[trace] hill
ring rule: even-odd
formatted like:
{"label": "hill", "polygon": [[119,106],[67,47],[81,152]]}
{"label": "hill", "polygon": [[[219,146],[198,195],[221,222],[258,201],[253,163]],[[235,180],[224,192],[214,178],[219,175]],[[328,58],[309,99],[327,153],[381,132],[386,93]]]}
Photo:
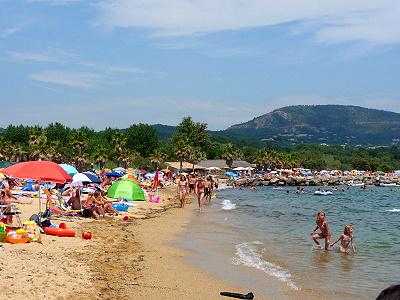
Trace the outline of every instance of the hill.
{"label": "hill", "polygon": [[234,125],[223,131],[219,132],[221,135],[233,137],[243,137],[252,138],[260,140],[272,140],[278,142],[303,143],[350,144],[348,145],[386,145],[397,144],[400,140],[400,114],[392,112],[354,106],[332,105],[298,105],[292,106],[284,107],[258,117],[250,121],[240,124]]}

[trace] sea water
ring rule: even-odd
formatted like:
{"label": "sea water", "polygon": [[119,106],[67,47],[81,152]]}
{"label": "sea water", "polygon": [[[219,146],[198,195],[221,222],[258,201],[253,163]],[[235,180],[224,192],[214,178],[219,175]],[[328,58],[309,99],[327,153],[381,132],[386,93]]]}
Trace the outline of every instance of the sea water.
{"label": "sea water", "polygon": [[[218,192],[217,197],[201,212],[194,215],[187,231],[179,242],[180,246],[190,251],[189,261],[226,280],[234,283],[248,290],[279,299],[295,299],[296,295],[302,298],[311,298],[311,294],[318,298],[343,299],[374,299],[382,289],[400,282],[400,188],[377,187],[373,186],[365,190],[355,187],[333,190],[333,194],[328,196],[317,196],[313,194],[317,188],[306,186],[304,194],[296,194],[296,187],[288,187],[281,190],[265,187],[253,191],[249,189],[228,189]],[[316,213],[321,210],[325,211],[332,235],[332,242],[342,234],[345,224],[353,224],[357,253],[353,254],[340,254],[335,247],[332,251],[319,250],[313,243],[309,233],[315,228]]]}

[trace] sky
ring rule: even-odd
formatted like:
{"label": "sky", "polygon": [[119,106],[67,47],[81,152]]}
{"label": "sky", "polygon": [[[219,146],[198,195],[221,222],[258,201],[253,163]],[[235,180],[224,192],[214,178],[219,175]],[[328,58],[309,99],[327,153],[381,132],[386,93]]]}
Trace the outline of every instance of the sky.
{"label": "sky", "polygon": [[137,123],[176,125],[186,116],[192,116],[193,120],[207,123],[209,129],[220,130],[249,120],[283,106],[306,104],[337,104],[354,105],[400,112],[400,0],[279,0],[16,0],[0,0],[0,127],[6,127],[10,124],[41,125],[57,122],[76,128],[84,125],[99,131],[107,127],[124,128]]}

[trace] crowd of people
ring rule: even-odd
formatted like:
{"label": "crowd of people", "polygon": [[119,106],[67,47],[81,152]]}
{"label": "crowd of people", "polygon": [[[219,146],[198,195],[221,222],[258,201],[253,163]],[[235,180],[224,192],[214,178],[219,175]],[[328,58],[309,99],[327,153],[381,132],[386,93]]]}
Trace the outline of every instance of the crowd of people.
{"label": "crowd of people", "polygon": [[187,194],[194,194],[197,199],[199,211],[201,211],[203,204],[209,204],[213,195],[218,188],[218,178],[213,178],[211,175],[207,176],[202,176],[195,174],[189,174],[188,176],[182,175],[179,178],[178,187],[178,191],[180,203],[180,207],[184,207]]}

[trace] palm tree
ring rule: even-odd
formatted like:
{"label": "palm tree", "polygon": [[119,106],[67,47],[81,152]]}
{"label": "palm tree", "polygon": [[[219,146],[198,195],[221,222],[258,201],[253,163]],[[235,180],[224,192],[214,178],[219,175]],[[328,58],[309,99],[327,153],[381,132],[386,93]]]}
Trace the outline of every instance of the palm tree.
{"label": "palm tree", "polygon": [[192,150],[189,155],[188,160],[191,164],[192,162],[192,171],[194,174],[195,168],[195,164],[199,163],[201,161],[206,159],[206,153],[201,150],[201,149],[197,147],[198,148],[192,148]]}
{"label": "palm tree", "polygon": [[86,153],[88,146],[87,137],[84,131],[80,130],[77,130],[72,133],[70,137],[70,143],[72,146],[73,153],[74,159],[79,170],[80,170],[80,172],[87,162],[87,153]]}
{"label": "palm tree", "polygon": [[20,162],[25,154],[26,152],[21,144],[16,144],[12,145],[12,160],[15,162]]}
{"label": "palm tree", "polygon": [[226,163],[230,169],[231,168],[234,160],[239,160],[243,158],[243,155],[241,151],[235,148],[235,147],[232,143],[228,143],[223,145],[223,151],[222,158],[225,159]]}
{"label": "palm tree", "polygon": [[163,149],[161,148],[156,148],[153,153],[149,156],[151,162],[155,164],[157,168],[161,165],[166,157],[166,155]]}
{"label": "palm tree", "polygon": [[129,149],[125,149],[123,153],[121,154],[120,158],[119,158],[122,163],[123,161],[124,168],[128,168],[140,155],[139,152],[130,150]]}
{"label": "palm tree", "polygon": [[116,157],[119,163],[122,161],[123,155],[124,154],[127,141],[127,139],[124,134],[120,131],[117,131],[113,134],[112,139],[114,146]]}
{"label": "palm tree", "polygon": [[88,162],[87,158],[87,154],[81,150],[79,150],[75,152],[74,159],[76,163],[76,165],[79,171],[82,171],[87,163]]}
{"label": "palm tree", "polygon": [[0,158],[4,160],[9,161],[12,159],[13,151],[11,142],[8,141],[3,138],[5,137],[0,137]]}
{"label": "palm tree", "polygon": [[287,157],[288,163],[290,168],[299,167],[301,166],[301,162],[299,156],[295,153],[291,153],[287,155]]}
{"label": "palm tree", "polygon": [[187,139],[183,138],[182,138],[175,143],[174,148],[174,152],[177,157],[178,157],[180,164],[180,171],[182,171],[183,165],[183,161],[185,161],[189,156],[192,150],[192,148],[189,143]]}
{"label": "palm tree", "polygon": [[266,149],[265,156],[265,161],[266,167],[272,170],[272,169],[276,169],[276,167],[280,164],[278,152],[275,151],[270,149]]}
{"label": "palm tree", "polygon": [[258,149],[256,156],[254,161],[258,169],[263,168],[265,167],[266,163],[266,149],[264,148],[262,149]]}
{"label": "palm tree", "polygon": [[92,156],[93,160],[96,164],[100,166],[100,169],[103,169],[105,164],[108,160],[107,150],[105,146],[104,145],[100,145],[95,149],[93,154]]}
{"label": "palm tree", "polygon": [[29,146],[35,145],[39,144],[41,136],[46,133],[44,131],[40,126],[35,126],[31,128],[30,127],[29,134]]}
{"label": "palm tree", "polygon": [[80,149],[79,151],[87,152],[86,151],[88,146],[86,134],[82,131],[81,130],[77,130],[72,133],[70,137],[70,144],[71,144],[74,151],[78,151],[78,149]]}
{"label": "palm tree", "polygon": [[30,159],[35,160],[40,160],[47,159],[47,152],[48,148],[47,137],[43,131],[40,135],[30,135],[30,143],[29,147]]}

